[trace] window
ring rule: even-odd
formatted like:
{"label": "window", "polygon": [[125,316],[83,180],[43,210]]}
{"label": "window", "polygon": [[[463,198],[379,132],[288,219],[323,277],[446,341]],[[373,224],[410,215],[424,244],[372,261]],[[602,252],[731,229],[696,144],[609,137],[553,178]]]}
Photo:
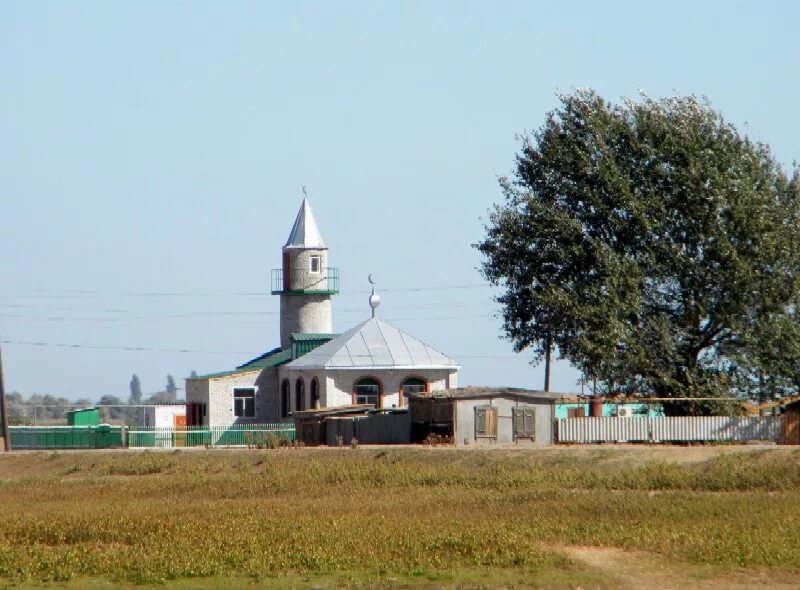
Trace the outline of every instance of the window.
{"label": "window", "polygon": [[585,408],[583,406],[579,407],[568,408],[568,418],[581,418],[585,417],[586,411],[585,413]]}
{"label": "window", "polygon": [[310,274],[319,274],[321,269],[321,256],[310,256],[309,261],[310,266],[309,271],[310,269]]}
{"label": "window", "polygon": [[381,406],[379,402],[381,391],[380,383],[376,380],[372,378],[363,378],[356,382],[354,390],[354,403],[359,404],[371,404],[377,408]]}
{"label": "window", "polygon": [[301,412],[304,408],[304,382],[302,378],[298,378],[296,382],[295,390],[296,396],[296,410]]}
{"label": "window", "polygon": [[520,438],[524,438],[535,439],[535,411],[533,408],[521,407],[517,407],[512,409],[513,427],[513,434],[515,439]]}
{"label": "window", "polygon": [[497,409],[489,406],[475,407],[475,434],[476,438],[496,438],[497,434]]}
{"label": "window", "polygon": [[290,411],[290,385],[288,379],[284,379],[281,384],[281,403],[280,414],[282,418],[288,418]]}
{"label": "window", "polygon": [[319,391],[319,383],[317,378],[313,378],[311,384],[311,391],[312,407],[317,408],[319,407],[319,398],[320,400]]}
{"label": "window", "polygon": [[409,378],[404,381],[401,388],[403,394],[406,395],[412,393],[422,393],[427,391],[427,384],[424,380],[417,378]]}
{"label": "window", "polygon": [[245,388],[234,388],[233,392],[234,404],[234,416],[250,418],[255,417],[255,388],[251,387]]}

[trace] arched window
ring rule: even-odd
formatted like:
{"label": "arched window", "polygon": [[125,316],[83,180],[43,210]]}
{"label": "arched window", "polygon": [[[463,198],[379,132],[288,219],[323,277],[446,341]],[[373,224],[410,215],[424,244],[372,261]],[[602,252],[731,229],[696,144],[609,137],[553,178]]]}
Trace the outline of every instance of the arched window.
{"label": "arched window", "polygon": [[301,411],[305,409],[304,404],[304,400],[305,396],[304,391],[304,382],[302,378],[298,378],[296,382],[295,390],[296,400],[296,411]]}
{"label": "arched window", "polygon": [[411,393],[421,393],[427,391],[427,383],[423,379],[417,378],[408,378],[402,383],[401,390],[404,395],[407,395]]}
{"label": "arched window", "polygon": [[372,404],[375,408],[380,408],[381,385],[376,379],[370,378],[362,378],[356,382],[354,389],[354,403],[359,404]]}
{"label": "arched window", "polygon": [[319,392],[319,383],[316,377],[312,379],[311,386],[311,403],[313,408],[319,408],[319,401],[320,397]]}
{"label": "arched window", "polygon": [[282,418],[288,418],[290,411],[290,384],[288,379],[284,379],[281,384],[281,401],[280,414]]}

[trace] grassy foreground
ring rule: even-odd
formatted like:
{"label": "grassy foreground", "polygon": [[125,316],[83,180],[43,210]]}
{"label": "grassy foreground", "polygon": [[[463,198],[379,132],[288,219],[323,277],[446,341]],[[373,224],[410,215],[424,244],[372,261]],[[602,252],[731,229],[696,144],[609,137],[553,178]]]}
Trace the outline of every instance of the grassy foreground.
{"label": "grassy foreground", "polygon": [[156,452],[23,453],[0,457],[0,586],[84,588],[163,583],[179,588],[459,586],[463,587],[628,588],[659,586],[703,588],[760,587],[787,588],[800,586],[800,452],[789,450],[568,448],[544,451],[491,451],[399,448],[395,449]]}

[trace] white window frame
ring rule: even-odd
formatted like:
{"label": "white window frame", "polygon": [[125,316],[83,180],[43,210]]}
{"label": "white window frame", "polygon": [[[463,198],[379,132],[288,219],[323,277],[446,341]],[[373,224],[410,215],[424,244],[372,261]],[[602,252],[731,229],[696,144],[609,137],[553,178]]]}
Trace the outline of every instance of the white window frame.
{"label": "white window frame", "polygon": [[[417,377],[408,377],[401,382],[401,390],[404,396],[409,394],[424,393],[428,392],[429,385],[427,380]],[[422,381],[421,385],[420,383],[409,384],[408,382],[413,380]],[[406,389],[408,386],[409,390]]]}
{"label": "white window frame", "polygon": [[[313,255],[309,257],[309,274],[317,275],[321,273],[321,256],[317,255]],[[314,270],[314,261],[316,261],[317,271]]]}
{"label": "white window frame", "polygon": [[[256,417],[256,400],[258,392],[258,386],[237,386],[232,388],[231,400],[232,406],[232,411],[234,418],[243,418],[247,419]],[[239,399],[245,400],[250,398],[237,398],[236,395],[237,390],[252,390],[253,410],[252,415],[246,415],[246,403],[243,402],[242,411],[242,415],[238,416],[236,413],[236,400]]]}
{"label": "white window frame", "polygon": [[[369,377],[356,380],[353,393],[354,395],[356,404],[373,404],[376,409],[381,407],[381,384],[376,379]],[[358,393],[358,386],[367,387],[372,387],[376,388],[374,393]],[[375,381],[377,383],[366,385],[360,385],[359,382],[367,379]],[[374,397],[374,402],[370,400]]]}

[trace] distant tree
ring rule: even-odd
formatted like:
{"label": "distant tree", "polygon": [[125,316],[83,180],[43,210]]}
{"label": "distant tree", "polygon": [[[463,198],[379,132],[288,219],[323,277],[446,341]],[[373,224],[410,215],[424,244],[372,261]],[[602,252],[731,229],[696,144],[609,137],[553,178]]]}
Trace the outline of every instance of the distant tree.
{"label": "distant tree", "polygon": [[167,393],[171,401],[177,401],[177,388],[174,377],[168,374],[167,376],[167,380],[165,392]]}
{"label": "distant tree", "polygon": [[6,409],[8,417],[8,421],[10,425],[25,425],[31,423],[26,402],[23,396],[18,392],[15,391],[9,394],[6,394]]}
{"label": "distant tree", "polygon": [[175,395],[170,393],[166,391],[162,391],[151,395],[146,399],[146,403],[151,404],[157,404],[172,403],[176,401]]}
{"label": "distant tree", "polygon": [[[113,407],[115,408],[109,408],[105,410],[106,414],[104,415],[111,419],[118,420],[127,418],[127,408]],[[123,405],[126,403],[118,397],[113,395],[104,395],[100,398],[98,406],[116,406]]]}
{"label": "distant tree", "polygon": [[[765,145],[752,143],[706,103],[690,96],[609,103],[589,89],[561,96],[561,104],[538,131],[523,138],[513,177],[499,179],[505,201],[490,212],[484,240],[475,245],[484,256],[482,271],[487,280],[503,289],[498,299],[503,308],[504,330],[516,350],[531,349],[541,358],[553,348],[606,391],[640,392],[661,397],[721,397],[732,394],[798,391],[800,336],[796,303],[800,286],[800,176],[797,169],[788,177]],[[675,402],[664,405],[667,413],[712,413],[720,410],[712,403]]]}
{"label": "distant tree", "polygon": [[194,370],[192,370],[190,374],[190,378],[197,378],[198,376],[197,372]]}
{"label": "distant tree", "polygon": [[142,394],[140,381],[137,375],[133,373],[130,383],[130,391],[129,404],[133,405],[141,403],[142,398]]}

